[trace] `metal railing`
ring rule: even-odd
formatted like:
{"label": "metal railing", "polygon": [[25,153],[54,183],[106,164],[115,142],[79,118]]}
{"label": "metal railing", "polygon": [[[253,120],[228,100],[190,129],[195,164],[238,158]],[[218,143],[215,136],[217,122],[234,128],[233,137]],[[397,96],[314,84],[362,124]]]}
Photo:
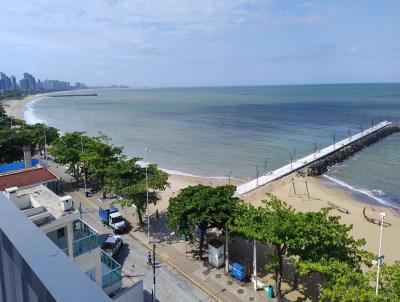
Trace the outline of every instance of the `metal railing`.
{"label": "metal railing", "polygon": [[74,237],[73,245],[73,257],[76,257],[85,253],[89,252],[95,248],[99,247],[99,236],[96,230],[95,230],[88,225],[80,219],[73,222],[73,239]]}
{"label": "metal railing", "polygon": [[112,258],[102,251],[101,251],[102,273],[102,287],[105,288],[109,286],[114,284],[122,279],[121,269],[121,265]]}

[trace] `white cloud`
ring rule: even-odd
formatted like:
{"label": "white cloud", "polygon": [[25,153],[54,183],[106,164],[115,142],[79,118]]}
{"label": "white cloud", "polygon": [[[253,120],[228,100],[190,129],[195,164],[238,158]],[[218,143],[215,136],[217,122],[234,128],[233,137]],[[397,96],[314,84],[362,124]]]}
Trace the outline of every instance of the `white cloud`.
{"label": "white cloud", "polygon": [[89,54],[112,53],[117,58],[133,59],[147,55],[156,55],[172,49],[175,40],[190,35],[214,35],[229,30],[241,28],[248,26],[264,26],[284,25],[292,23],[315,23],[321,20],[318,14],[299,15],[287,10],[284,14],[270,12],[271,0],[115,0],[36,0],[32,1],[18,0],[0,0],[0,19],[2,23],[0,30],[0,47],[5,46],[22,51],[32,51],[36,50],[51,53],[58,53],[65,52],[70,53],[85,52]]}

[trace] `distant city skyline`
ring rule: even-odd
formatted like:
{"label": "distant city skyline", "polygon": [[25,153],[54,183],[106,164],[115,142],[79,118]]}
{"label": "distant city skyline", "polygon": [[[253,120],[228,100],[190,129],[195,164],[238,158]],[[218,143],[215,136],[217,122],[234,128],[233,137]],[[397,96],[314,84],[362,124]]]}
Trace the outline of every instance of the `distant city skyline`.
{"label": "distant city skyline", "polygon": [[2,25],[0,29],[0,68],[13,75],[27,72],[41,78],[61,78],[71,82],[84,82],[89,86],[108,86],[114,84],[136,87],[158,87],[303,84],[326,83],[400,82],[400,60],[399,19],[400,2],[393,0],[382,2],[370,0],[362,1],[338,1],[214,0],[185,1],[175,0],[158,0],[136,1],[112,0],[62,1],[38,0],[28,1],[16,0],[11,2],[0,0]]}
{"label": "distant city skyline", "polygon": [[23,73],[23,77],[21,80],[17,81],[16,77],[13,75],[8,76],[5,72],[0,71],[0,92],[5,91],[14,91],[18,90],[31,91],[59,90],[80,89],[88,87],[85,84],[80,82],[75,82],[73,85],[69,82],[57,80],[44,80],[37,79],[32,75],[26,72]]}

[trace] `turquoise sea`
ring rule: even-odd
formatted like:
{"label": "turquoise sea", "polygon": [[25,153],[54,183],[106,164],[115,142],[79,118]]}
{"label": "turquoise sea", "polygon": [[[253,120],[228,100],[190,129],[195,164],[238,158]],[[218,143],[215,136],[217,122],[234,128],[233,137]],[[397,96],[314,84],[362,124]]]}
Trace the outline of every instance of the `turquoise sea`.
{"label": "turquoise sea", "polygon": [[[124,146],[126,155],[144,157],[144,147],[149,147],[148,160],[176,173],[184,173],[212,177],[224,177],[232,171],[232,176],[244,179],[255,178],[258,169],[260,174],[287,164],[290,159],[290,153],[295,153],[297,158],[313,152],[314,144],[319,148],[332,144],[334,135],[336,140],[346,137],[349,130],[354,133],[384,119],[400,122],[400,84],[340,84],[330,85],[269,86],[239,87],[175,88],[151,89],[98,89],[85,91],[98,93],[96,97],[75,97],[43,98],[28,104],[25,109],[25,118],[30,122],[43,121],[60,129],[64,132],[77,130],[96,135],[100,132],[112,137],[113,144]],[[327,174],[327,181],[346,187],[359,197],[367,201],[385,203],[400,208],[400,134],[395,134],[365,149],[354,157],[332,168]]]}

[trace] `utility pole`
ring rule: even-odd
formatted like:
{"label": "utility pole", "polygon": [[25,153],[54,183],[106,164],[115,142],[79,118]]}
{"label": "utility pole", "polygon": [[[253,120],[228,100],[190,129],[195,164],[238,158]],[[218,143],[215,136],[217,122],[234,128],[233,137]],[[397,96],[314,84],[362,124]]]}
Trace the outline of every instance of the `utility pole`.
{"label": "utility pole", "polygon": [[318,140],[314,142],[314,160],[316,158],[316,154],[318,146],[317,145]]}
{"label": "utility pole", "polygon": [[227,173],[228,179],[228,183],[230,186],[231,182],[231,179],[232,171],[230,171],[228,175]]}
{"label": "utility pole", "polygon": [[386,215],[386,213],[382,212],[379,213],[379,214],[381,218],[380,233],[379,247],[378,256],[378,260],[377,264],[378,266],[376,280],[376,287],[375,292],[376,296],[378,295],[379,287],[379,279],[380,275],[381,263],[383,259],[383,256],[381,255],[382,243],[383,228],[384,218]]}
{"label": "utility pole", "polygon": [[44,124],[44,130],[43,128],[44,134],[44,154],[45,160],[47,160],[47,156],[46,147],[47,143],[46,138],[46,124]]}
{"label": "utility pole", "polygon": [[306,179],[305,184],[308,197],[309,200],[310,198],[310,196],[308,188],[308,183]]}
{"label": "utility pole", "polygon": [[[86,175],[86,169],[84,166],[84,185],[85,195],[87,190]],[[83,147],[83,140],[82,136],[80,137],[81,141],[81,152],[82,154],[84,150]]]}
{"label": "utility pole", "polygon": [[256,185],[259,186],[259,182],[258,177],[259,179],[259,172],[257,164],[256,166]]}
{"label": "utility pole", "polygon": [[294,180],[295,179],[291,178],[293,190],[294,190],[295,195],[297,195],[295,187]]}
{"label": "utility pole", "polygon": [[229,241],[228,236],[228,228],[226,225],[225,231],[225,235],[226,239],[225,242],[226,240],[225,247],[225,273],[229,273],[229,252],[228,239]]}
{"label": "utility pole", "polygon": [[293,158],[291,152],[289,152],[290,156],[290,162],[291,170],[293,170]]}
{"label": "utility pole", "polygon": [[156,300],[156,287],[155,289],[156,281],[155,272],[156,266],[155,261],[156,263],[155,252],[155,244],[153,244],[153,262],[152,260],[153,266],[153,281],[152,298],[152,302],[155,302]]}
{"label": "utility pole", "polygon": [[257,291],[257,255],[256,244],[256,240],[254,240],[253,243],[253,274],[254,290]]}
{"label": "utility pole", "polygon": [[145,165],[146,183],[146,196],[147,214],[147,231],[148,241],[150,244],[150,226],[149,201],[148,183],[148,170],[147,157],[147,153],[149,149],[146,146],[145,151]]}

